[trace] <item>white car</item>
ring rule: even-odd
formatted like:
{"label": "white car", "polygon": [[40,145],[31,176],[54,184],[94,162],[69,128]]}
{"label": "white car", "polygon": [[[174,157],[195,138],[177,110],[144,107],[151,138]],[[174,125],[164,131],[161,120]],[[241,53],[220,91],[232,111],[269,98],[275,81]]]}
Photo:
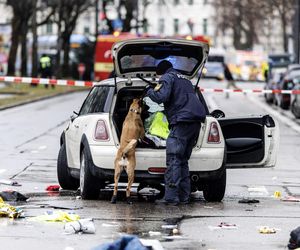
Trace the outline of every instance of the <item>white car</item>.
{"label": "white car", "polygon": [[[157,81],[155,72],[156,66],[160,61],[166,59],[171,61],[174,67],[182,74],[191,79],[202,69],[209,53],[209,48],[207,44],[195,41],[172,39],[136,39],[116,43],[112,48],[116,77],[102,81],[91,89],[76,117],[72,117],[67,127],[63,132],[60,141],[61,146],[58,158],[57,169],[59,183],[62,188],[75,190],[80,187],[81,194],[83,199],[96,199],[99,195],[100,189],[113,182],[114,170],[114,159],[119,147],[120,134],[123,122],[133,98],[142,96],[146,85],[145,78],[153,82]],[[274,166],[276,161],[276,155],[279,142],[279,127],[272,117],[267,115],[233,118],[226,118],[223,112],[219,110],[210,113],[199,89],[195,88],[196,93],[207,110],[207,115],[193,149],[189,162],[192,190],[202,190],[204,197],[207,201],[221,201],[224,197],[226,186],[226,169],[231,168],[255,167],[260,168]],[[163,187],[163,175],[166,168],[166,151],[164,147],[156,147],[151,144],[139,143],[136,149],[136,159],[135,182],[140,184],[140,188],[147,186]],[[145,113],[163,110],[163,106],[151,103],[146,97],[145,102],[152,107]],[[127,177],[124,170],[121,180],[127,182]]]}

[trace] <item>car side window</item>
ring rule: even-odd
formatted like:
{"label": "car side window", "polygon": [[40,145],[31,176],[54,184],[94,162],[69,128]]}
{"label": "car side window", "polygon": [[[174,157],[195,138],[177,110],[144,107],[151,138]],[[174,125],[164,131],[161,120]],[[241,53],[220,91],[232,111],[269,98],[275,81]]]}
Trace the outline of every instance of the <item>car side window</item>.
{"label": "car side window", "polygon": [[90,92],[86,99],[85,100],[80,110],[79,115],[84,115],[92,113],[105,112],[105,108],[108,95],[110,91],[111,87],[107,86],[95,86]]}

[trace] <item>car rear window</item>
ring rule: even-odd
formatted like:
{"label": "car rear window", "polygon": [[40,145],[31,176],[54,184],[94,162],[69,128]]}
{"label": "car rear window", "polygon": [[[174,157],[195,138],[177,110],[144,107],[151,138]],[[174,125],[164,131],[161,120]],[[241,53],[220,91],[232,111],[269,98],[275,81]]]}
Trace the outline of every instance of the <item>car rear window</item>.
{"label": "car rear window", "polygon": [[85,100],[80,110],[79,115],[84,115],[92,113],[104,112],[108,112],[109,111],[109,107],[112,99],[114,88],[113,86],[96,86],[91,89],[91,90]]}

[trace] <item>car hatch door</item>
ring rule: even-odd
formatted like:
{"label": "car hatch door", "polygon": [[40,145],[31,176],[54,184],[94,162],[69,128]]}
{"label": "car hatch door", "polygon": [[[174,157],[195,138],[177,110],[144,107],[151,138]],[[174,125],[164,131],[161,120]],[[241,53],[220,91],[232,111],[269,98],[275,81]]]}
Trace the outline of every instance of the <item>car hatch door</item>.
{"label": "car hatch door", "polygon": [[279,142],[279,127],[275,120],[270,115],[265,115],[261,116],[256,116],[236,118],[219,118],[218,121],[220,124],[225,141],[227,155],[226,164],[227,168],[263,167],[272,167],[276,164],[276,159]]}

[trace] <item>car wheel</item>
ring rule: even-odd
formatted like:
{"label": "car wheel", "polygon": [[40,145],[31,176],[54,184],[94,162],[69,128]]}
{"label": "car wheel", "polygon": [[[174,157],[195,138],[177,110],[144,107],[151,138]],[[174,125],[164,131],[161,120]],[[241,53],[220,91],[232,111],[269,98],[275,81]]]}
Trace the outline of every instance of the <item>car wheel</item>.
{"label": "car wheel", "polygon": [[285,109],[283,110],[288,110],[289,108],[289,103],[285,102],[281,100],[280,103],[280,108]]}
{"label": "car wheel", "polygon": [[80,190],[82,199],[96,199],[98,198],[100,193],[101,183],[99,179],[92,175],[91,171],[90,170],[90,163],[88,154],[86,148],[83,148],[81,156],[80,171]]}
{"label": "car wheel", "polygon": [[70,174],[67,162],[66,147],[64,143],[63,143],[60,148],[58,156],[57,165],[57,173],[59,185],[64,189],[74,190],[78,189],[79,185],[79,180],[71,176],[71,174]]}
{"label": "car wheel", "polygon": [[203,192],[204,197],[206,201],[211,202],[220,202],[224,198],[226,186],[226,170],[225,168],[222,174],[218,179],[211,181],[207,182],[204,187]]}
{"label": "car wheel", "polygon": [[297,119],[300,118],[300,112],[297,108],[296,105],[296,101],[293,101],[291,105],[291,111]]}

